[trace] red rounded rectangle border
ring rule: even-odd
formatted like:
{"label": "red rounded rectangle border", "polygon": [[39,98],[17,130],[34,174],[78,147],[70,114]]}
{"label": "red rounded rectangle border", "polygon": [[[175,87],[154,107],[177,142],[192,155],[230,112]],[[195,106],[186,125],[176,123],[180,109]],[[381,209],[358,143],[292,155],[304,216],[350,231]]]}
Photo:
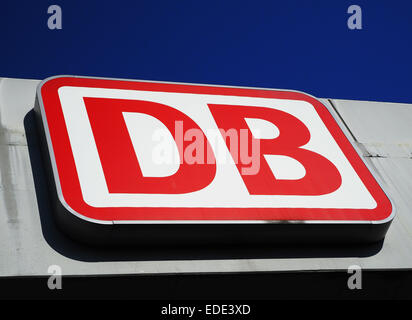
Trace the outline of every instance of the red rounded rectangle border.
{"label": "red rounded rectangle border", "polygon": [[[88,78],[68,76],[60,76],[47,79],[39,85],[37,94],[41,110],[43,125],[48,144],[59,201],[70,212],[81,218],[98,223],[105,223],[115,221],[121,223],[137,223],[147,221],[161,221],[165,222],[182,221],[200,222],[217,221],[243,222],[274,221],[289,221],[308,222],[315,221],[323,223],[356,222],[386,222],[393,217],[393,208],[390,200],[364,162],[327,107],[315,98],[302,92],[266,89],[216,86],[157,82]],[[165,207],[92,207],[84,201],[61,104],[58,93],[58,89],[64,86],[166,92],[250,97],[284,99],[305,101],[311,104],[358,175],[364,185],[377,203],[376,207],[372,209],[314,208],[213,208],[193,207],[187,208]]]}

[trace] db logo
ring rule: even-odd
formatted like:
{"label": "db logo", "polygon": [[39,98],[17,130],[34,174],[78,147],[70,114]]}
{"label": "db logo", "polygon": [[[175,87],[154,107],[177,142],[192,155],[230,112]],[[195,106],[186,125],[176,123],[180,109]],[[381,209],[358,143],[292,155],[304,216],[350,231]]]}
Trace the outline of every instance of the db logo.
{"label": "db logo", "polygon": [[237,242],[272,241],[276,242],[313,241],[374,241],[383,237],[393,216],[391,203],[339,124],[332,110],[313,97],[303,93],[291,91],[87,78],[61,76],[45,80],[38,87],[36,109],[44,140],[45,159],[49,169],[57,221],[63,229],[76,237],[101,242],[149,243],[167,241]]}

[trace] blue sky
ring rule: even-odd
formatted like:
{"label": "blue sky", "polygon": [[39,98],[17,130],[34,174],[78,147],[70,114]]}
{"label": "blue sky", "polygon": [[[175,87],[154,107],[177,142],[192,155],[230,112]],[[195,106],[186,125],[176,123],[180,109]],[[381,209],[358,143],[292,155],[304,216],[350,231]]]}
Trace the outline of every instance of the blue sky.
{"label": "blue sky", "polygon": [[[399,0],[343,1],[296,1],[188,1],[184,0],[166,1],[53,1],[20,1],[2,0],[0,4],[0,77],[43,79],[49,76],[63,74],[230,85],[301,90],[319,97],[412,103],[412,1]],[[62,30],[49,30],[47,26],[47,7],[57,3],[62,9]],[[362,30],[349,30],[347,26],[348,8],[353,3],[362,8]]]}

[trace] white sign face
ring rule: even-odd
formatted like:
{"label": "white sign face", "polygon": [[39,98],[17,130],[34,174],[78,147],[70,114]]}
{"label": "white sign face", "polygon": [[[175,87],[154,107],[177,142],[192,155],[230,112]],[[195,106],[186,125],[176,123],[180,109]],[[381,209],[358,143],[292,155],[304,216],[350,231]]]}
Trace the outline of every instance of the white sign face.
{"label": "white sign face", "polygon": [[237,223],[298,222],[326,224],[370,223],[379,224],[390,222],[393,216],[392,204],[339,125],[329,109],[318,100],[303,93],[290,91],[118,80],[69,77],[56,77],[42,83],[38,90],[39,111],[47,142],[59,202],[68,213],[87,221],[102,224],[183,223]]}
{"label": "white sign face", "polygon": [[[114,89],[67,87],[60,87],[58,92],[84,200],[89,206],[98,207],[206,207],[264,208],[271,207],[286,208],[291,206],[299,208],[335,208],[372,209],[376,208],[376,202],[357,174],[316,111],[315,107],[306,101],[199,94],[159,92]],[[123,99],[134,101],[148,101],[169,106],[182,112],[194,121],[205,134],[216,157],[216,175],[212,182],[203,189],[188,193],[174,194],[121,193],[110,193],[105,178],[84,98]],[[286,112],[300,120],[310,132],[310,140],[300,148],[316,153],[333,163],[342,178],[342,183],[334,192],[318,195],[304,195],[250,194],[247,189],[225,142],[209,109],[209,104],[269,108]],[[171,176],[179,170],[180,160],[175,162],[178,148],[166,126],[153,116],[135,112],[124,112],[123,117],[144,176],[148,177]],[[306,172],[302,164],[290,156],[280,155],[264,154],[264,158],[276,179],[292,181],[302,179]],[[247,123],[255,139],[274,139],[280,130],[272,123],[264,119],[255,119],[251,118]],[[161,155],[162,147],[165,151],[164,161],[156,161]],[[255,132],[261,132],[264,137],[257,137]],[[167,137],[162,141],[163,134]]]}

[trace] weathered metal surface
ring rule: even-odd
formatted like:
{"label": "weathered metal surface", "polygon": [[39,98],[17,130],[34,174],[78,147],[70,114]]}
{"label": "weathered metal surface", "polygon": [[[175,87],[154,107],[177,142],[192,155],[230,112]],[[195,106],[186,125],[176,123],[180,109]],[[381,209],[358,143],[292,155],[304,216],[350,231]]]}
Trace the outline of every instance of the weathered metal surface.
{"label": "weathered metal surface", "polygon": [[355,138],[367,161],[375,167],[386,191],[393,200],[397,213],[384,242],[366,246],[346,247],[255,247],[185,248],[131,248],[127,249],[93,248],[74,242],[64,236],[54,225],[50,209],[35,123],[32,111],[37,80],[0,79],[0,276],[47,275],[48,266],[55,264],[61,267],[64,275],[177,273],[200,272],[234,272],[320,270],[343,270],[354,264],[370,269],[412,268],[412,198],[410,194],[412,187],[412,105],[403,104],[333,100],[321,100],[325,103],[332,103]]}

